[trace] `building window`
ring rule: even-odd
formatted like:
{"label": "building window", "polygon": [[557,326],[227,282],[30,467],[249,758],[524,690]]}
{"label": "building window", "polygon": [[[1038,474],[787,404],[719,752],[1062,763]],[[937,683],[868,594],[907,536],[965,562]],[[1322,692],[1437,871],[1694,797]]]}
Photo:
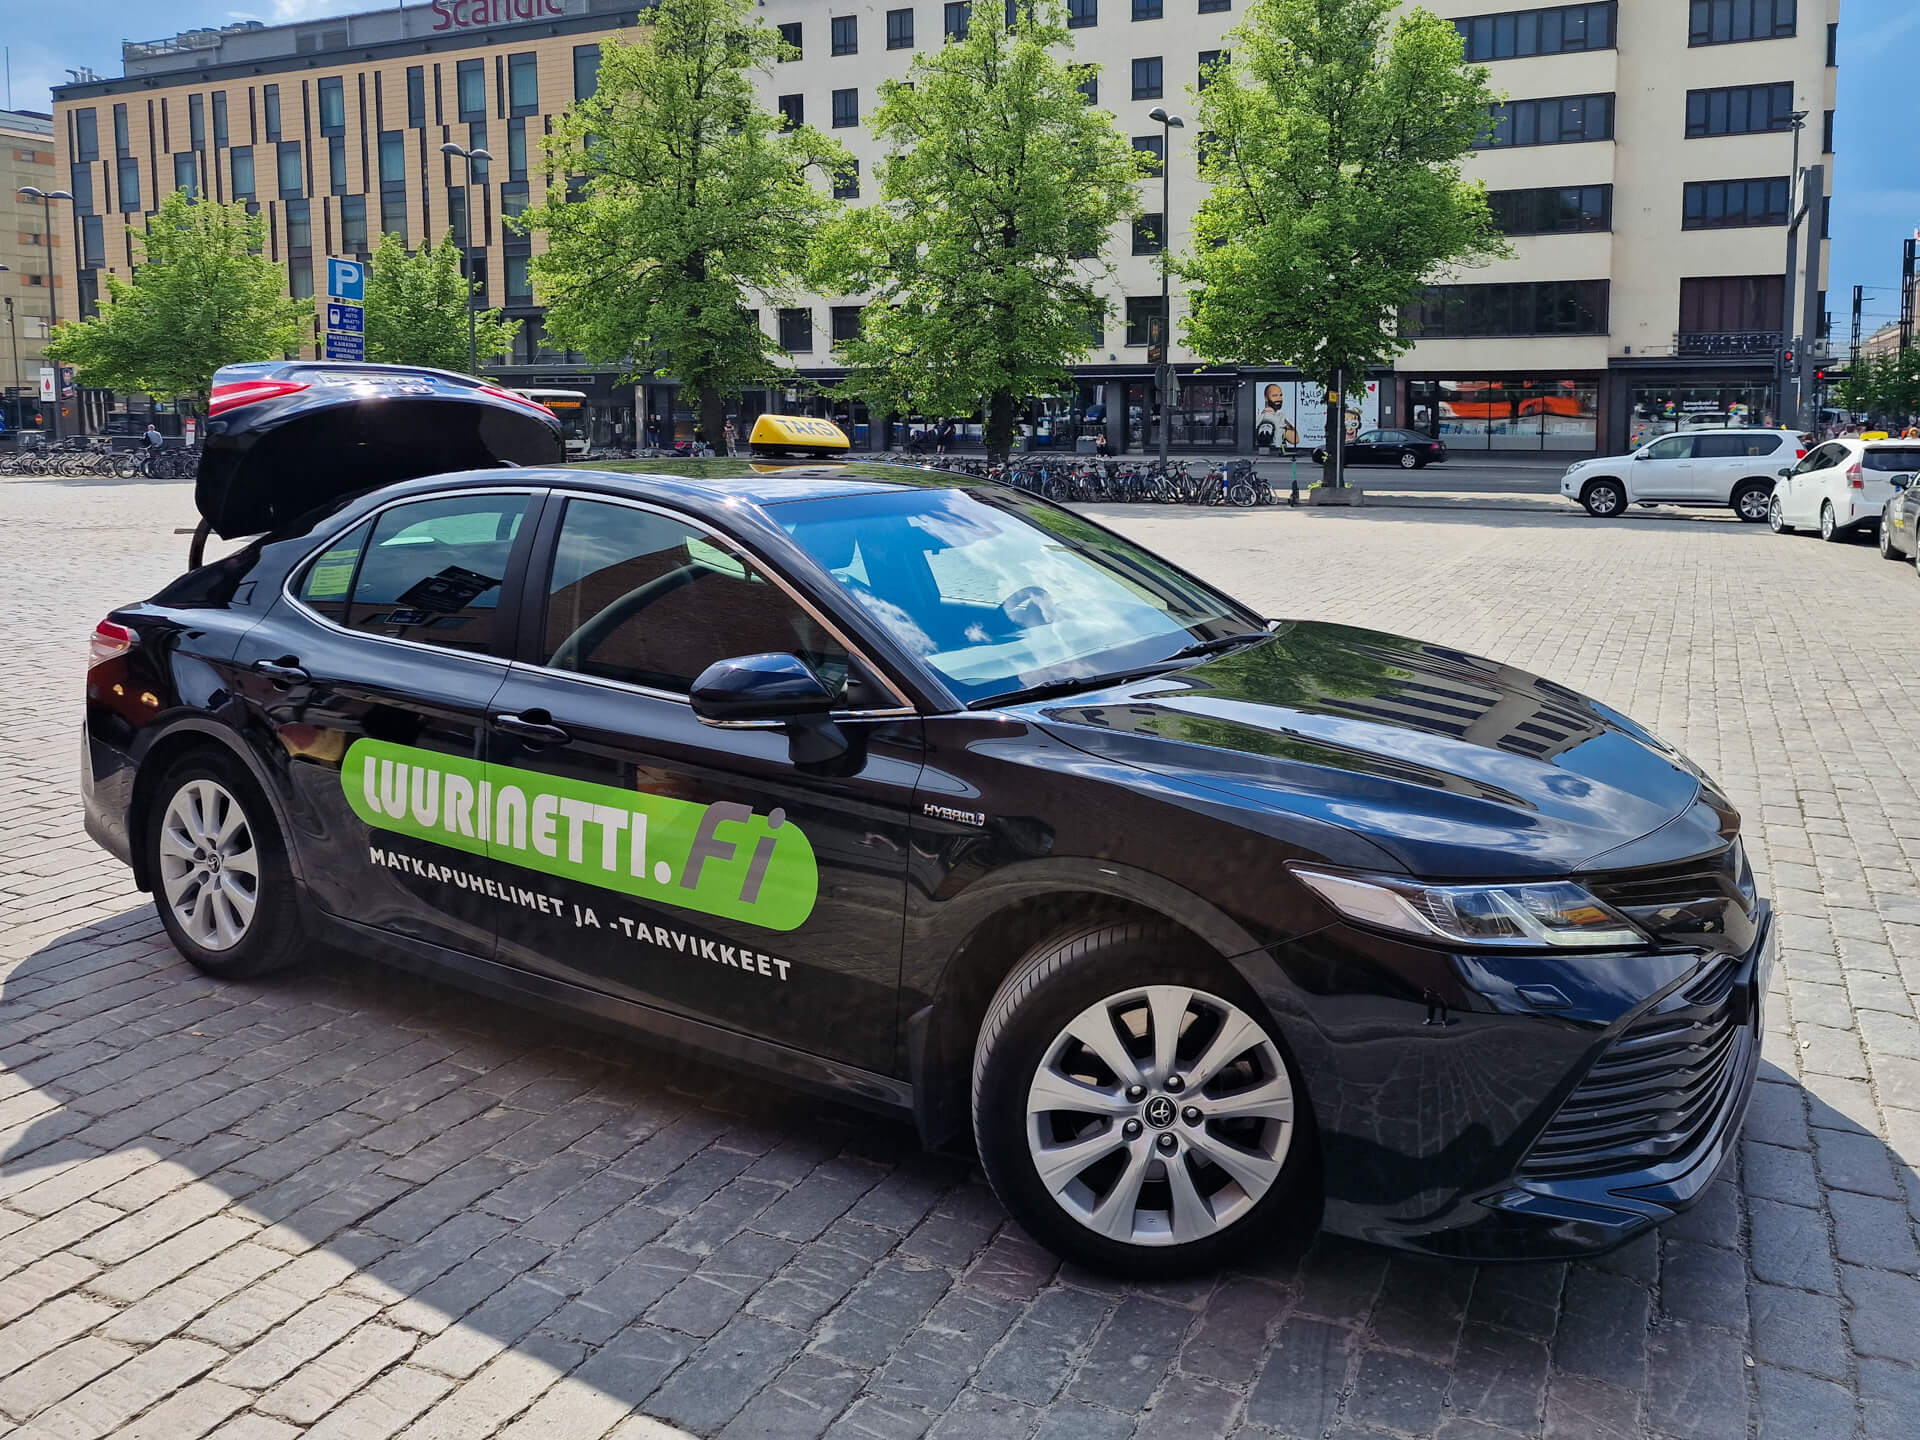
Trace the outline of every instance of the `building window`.
{"label": "building window", "polygon": [[290,296],[296,300],[313,298],[315,292],[311,257],[291,259],[289,263],[290,277]]}
{"label": "building window", "polygon": [[836,173],[832,192],[835,199],[846,200],[859,199],[861,194],[860,163],[857,158],[848,162],[848,168]]}
{"label": "building window", "polygon": [[198,94],[188,96],[190,147],[198,151],[206,148],[206,137],[204,97]]}
{"label": "building window", "polygon": [[1228,62],[1230,58],[1227,52],[1215,49],[1199,52],[1197,57],[1198,73],[1197,89],[1206,90],[1214,80],[1217,68]]}
{"label": "building window", "polygon": [[81,268],[86,269],[97,269],[105,264],[103,217],[96,215],[82,216],[81,235]]}
{"label": "building window", "polygon": [[1226,12],[1231,10],[1231,0],[1198,0],[1198,12],[1203,14],[1210,13]]}
{"label": "building window", "polygon": [[1831,155],[1834,150],[1834,126],[1835,112],[1831,110],[1826,110],[1823,116],[1823,134],[1822,153]]}
{"label": "building window", "polygon": [[[467,148],[471,151],[489,149],[488,128],[486,121],[476,121],[469,124]],[[490,174],[490,161],[477,159],[470,162],[472,182],[476,184],[487,184]]]}
{"label": "building window", "polygon": [[1132,87],[1132,99],[1160,99],[1163,94],[1163,58],[1157,56],[1133,60],[1131,65]]}
{"label": "building window", "polygon": [[1477,144],[1477,148],[1506,148],[1612,140],[1614,99],[1611,93],[1508,102],[1492,106],[1490,128]]}
{"label": "building window", "polygon": [[347,154],[344,136],[329,137],[329,189],[333,195],[344,195],[347,191]]}
{"label": "building window", "polygon": [[1098,0],[1068,0],[1067,13],[1068,28],[1092,28],[1098,25]]}
{"label": "building window", "polygon": [[217,90],[212,96],[213,134],[213,144],[216,149],[226,148],[229,143],[228,109],[226,92]]}
{"label": "building window", "polygon": [[318,98],[320,132],[325,136],[343,135],[345,128],[345,111],[343,81],[342,77],[325,77],[318,81]]}
{"label": "building window", "polygon": [[782,60],[798,60],[803,58],[802,34],[804,29],[799,21],[778,25],[778,32],[783,42],[790,47],[793,53],[783,56]]}
{"label": "building window", "polygon": [[1433,339],[1568,335],[1597,336],[1607,334],[1609,290],[1607,279],[1510,283],[1442,285],[1428,288],[1402,315],[1401,332],[1405,337]]}
{"label": "building window", "polygon": [[1506,235],[1513,236],[1610,231],[1611,185],[1554,187],[1489,192],[1489,207],[1497,227]]}
{"label": "building window", "polygon": [[1460,18],[1453,22],[1461,36],[1466,59],[1473,63],[1551,54],[1600,50],[1615,48],[1617,7],[1613,0],[1601,2]]}
{"label": "building window", "polygon": [[804,98],[801,94],[778,96],[777,106],[782,118],[782,128],[788,130],[796,129],[804,124]]}
{"label": "building window", "polygon": [[142,209],[138,163],[134,157],[128,156],[117,160],[117,187],[119,210],[123,213],[137,212]]}
{"label": "building window", "polygon": [[887,12],[887,46],[888,50],[901,49],[911,49],[914,44],[914,11],[910,9],[895,9]]}
{"label": "building window", "polygon": [[1089,67],[1088,72],[1077,87],[1088,105],[1097,105],[1099,101],[1098,73]]}
{"label": "building window", "polygon": [[1686,135],[1690,138],[1787,130],[1792,126],[1793,84],[1779,83],[1688,91]]}
{"label": "building window", "polygon": [[1124,346],[1146,346],[1157,342],[1159,323],[1164,314],[1163,301],[1159,296],[1145,297],[1130,297],[1126,299],[1126,316]]}
{"label": "building window", "polygon": [[1831,68],[1837,68],[1837,59],[1838,23],[1831,23],[1827,25],[1826,67]]}
{"label": "building window", "polygon": [[524,181],[504,183],[501,187],[501,212],[504,217],[511,217],[521,215],[529,208],[530,202],[529,184]]}
{"label": "building window", "polygon": [[778,311],[779,342],[783,349],[795,353],[811,352],[813,348],[813,316],[810,308],[783,308]]}
{"label": "building window", "polygon": [[1784,279],[1781,274],[1754,276],[1722,276],[1681,279],[1679,331],[1684,335],[1781,334],[1784,299]]}
{"label": "building window", "polygon": [[76,161],[84,163],[97,162],[100,157],[99,152],[97,114],[93,108],[75,110],[75,149]]}
{"label": "building window", "polygon": [[831,54],[837,56],[856,54],[858,50],[858,26],[857,15],[831,17],[830,26]]}
{"label": "building window", "polygon": [[290,250],[310,249],[312,244],[310,202],[306,200],[289,200],[285,205],[287,245]]}
{"label": "building window", "polygon": [[426,100],[424,66],[409,66],[406,71],[405,77],[408,123],[409,127],[422,128],[426,125]]}
{"label": "building window", "polygon": [[507,64],[509,113],[515,117],[539,113],[539,104],[537,58],[535,52],[521,52],[509,55]]}
{"label": "building window", "polygon": [[528,175],[527,162],[526,120],[522,117],[517,117],[508,121],[508,180],[513,181],[525,181]]}
{"label": "building window", "polygon": [[197,195],[197,186],[196,155],[190,151],[177,153],[173,158],[174,180],[175,189],[183,192],[191,198]]}
{"label": "building window", "polygon": [[1132,20],[1136,22],[1161,19],[1163,15],[1163,7],[1162,0],[1132,0]]}
{"label": "building window", "polygon": [[457,118],[462,121],[484,120],[486,114],[484,60],[461,60],[457,64]]}
{"label": "building window", "polygon": [[830,308],[831,339],[836,345],[859,338],[862,306],[835,306]]}
{"label": "building window", "polygon": [[[1829,195],[1823,195],[1822,200],[1820,235],[1822,239],[1830,238],[1830,222],[1833,196]],[[1824,297],[1820,308],[1824,311]]]}
{"label": "building window", "polygon": [[504,257],[504,278],[507,304],[530,305],[533,300],[533,291],[530,274],[530,261],[529,256],[510,254]]}
{"label": "building window", "polygon": [[1165,248],[1163,239],[1164,225],[1164,214],[1160,212],[1148,212],[1137,216],[1132,223],[1132,254],[1145,255],[1159,254]]}
{"label": "building window", "polygon": [[251,146],[237,146],[230,151],[230,170],[232,190],[235,199],[252,199],[256,194],[253,150]]}
{"label": "building window", "polygon": [[277,169],[278,191],[281,198],[297,197],[304,194],[304,181],[300,142],[279,142],[277,149]]}
{"label": "building window", "polygon": [[270,84],[263,87],[262,97],[263,120],[265,131],[265,139],[270,143],[278,143],[281,138],[281,114],[279,88],[277,84]]}
{"label": "building window", "polygon": [[592,97],[597,91],[601,54],[599,44],[575,46],[573,50],[573,90],[575,101]]}
{"label": "building window", "polygon": [[341,200],[342,248],[354,253],[368,251],[366,201],[366,196],[348,196]]}
{"label": "building window", "polygon": [[1693,47],[1791,37],[1796,34],[1797,0],[1691,0],[1689,44]]}
{"label": "building window", "polygon": [[70,176],[69,191],[74,197],[73,205],[75,213],[83,215],[90,213],[94,207],[92,168],[89,164],[77,163],[70,166]]}
{"label": "building window", "polygon": [[1152,174],[1159,174],[1164,164],[1165,156],[1165,137],[1162,135],[1134,136],[1131,143],[1134,151],[1147,153],[1153,157]]}
{"label": "building window", "polygon": [[1694,182],[1685,184],[1683,198],[1683,230],[1787,225],[1789,218],[1789,183],[1786,176],[1759,179]]}
{"label": "building window", "polygon": [[468,209],[469,187],[465,185],[452,185],[447,193],[449,231],[454,242],[464,248],[471,240],[468,227]]}
{"label": "building window", "polygon": [[403,131],[381,131],[378,137],[378,178],[383,183],[403,183],[405,176],[405,135]]}
{"label": "building window", "polygon": [[832,92],[832,126],[837,129],[857,126],[859,122],[858,88],[847,89],[837,89]]}
{"label": "building window", "polygon": [[380,222],[382,235],[391,234],[396,235],[404,246],[408,236],[408,223],[406,199],[403,191],[392,194],[382,193],[380,200]]}
{"label": "building window", "polygon": [[944,36],[947,41],[961,40],[967,37],[970,18],[971,3],[961,0],[957,4],[952,0],[944,5]]}
{"label": "building window", "polygon": [[113,106],[113,126],[116,157],[124,157],[130,154],[127,105],[122,102]]}

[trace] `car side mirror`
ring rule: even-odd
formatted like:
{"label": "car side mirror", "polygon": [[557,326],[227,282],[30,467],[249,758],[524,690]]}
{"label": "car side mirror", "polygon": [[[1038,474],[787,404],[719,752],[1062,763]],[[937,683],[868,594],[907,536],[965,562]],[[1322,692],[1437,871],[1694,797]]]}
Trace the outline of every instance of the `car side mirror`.
{"label": "car side mirror", "polygon": [[1896,474],[1890,478],[1890,483],[1895,490],[1903,490],[1910,487],[1915,475],[1910,474]]}
{"label": "car side mirror", "polygon": [[1784,478],[1789,477],[1793,472],[1793,467],[1781,467],[1777,473],[1779,477]]}
{"label": "car side mirror", "polygon": [[708,666],[695,680],[689,696],[693,711],[698,719],[712,725],[769,725],[806,717],[827,715],[833,707],[834,698],[811,668],[792,654],[773,652],[726,659]]}

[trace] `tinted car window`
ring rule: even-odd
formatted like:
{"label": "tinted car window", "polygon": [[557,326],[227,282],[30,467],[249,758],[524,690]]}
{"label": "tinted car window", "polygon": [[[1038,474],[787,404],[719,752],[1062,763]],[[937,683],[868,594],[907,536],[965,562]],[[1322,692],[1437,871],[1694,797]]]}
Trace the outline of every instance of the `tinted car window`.
{"label": "tinted car window", "polygon": [[601,502],[570,500],[563,518],[551,572],[544,624],[544,662],[548,667],[679,694],[688,693],[696,676],[718,660],[771,652],[791,653],[810,665],[830,690],[863,709],[867,702],[860,684],[848,695],[848,652],[802,607],[745,558],[691,526],[655,512]]}
{"label": "tinted car window", "polygon": [[369,520],[334,542],[309,562],[295,590],[296,596],[310,608],[338,623],[344,622],[350,591],[359,560],[373,527],[373,522]]}
{"label": "tinted car window", "polygon": [[[453,496],[396,506],[379,514],[356,566],[342,623],[357,630],[480,654],[504,653],[508,629],[498,622],[499,592],[528,499],[522,494]],[[340,557],[327,558],[341,546],[333,546],[315,561],[302,581],[306,586],[336,584]]]}
{"label": "tinted car window", "polygon": [[1651,460],[1674,460],[1688,458],[1693,452],[1694,436],[1669,436],[1655,442],[1642,452],[1642,457]]}
{"label": "tinted car window", "polygon": [[1736,433],[1702,435],[1695,437],[1695,458],[1720,458],[1753,457],[1770,455],[1780,448],[1782,437],[1776,435]]}
{"label": "tinted car window", "polygon": [[1373,444],[1384,443],[1399,438],[1380,431],[1368,431],[1358,434],[1355,438],[1355,443],[1364,444]]}
{"label": "tinted car window", "polygon": [[1863,469],[1885,472],[1907,472],[1920,470],[1920,446],[1891,448],[1868,448],[1863,454]]}

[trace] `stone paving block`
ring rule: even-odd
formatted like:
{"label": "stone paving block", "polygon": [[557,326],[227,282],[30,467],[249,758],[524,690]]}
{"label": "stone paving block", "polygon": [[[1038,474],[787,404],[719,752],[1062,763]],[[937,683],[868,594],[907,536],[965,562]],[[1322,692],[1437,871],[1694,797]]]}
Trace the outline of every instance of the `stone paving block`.
{"label": "stone paving block", "polygon": [[738,1316],[688,1360],[645,1402],[646,1412],[697,1432],[710,1432],[728,1423],[762,1385],[802,1348],[806,1335],[756,1316]]}
{"label": "stone paving block", "polygon": [[1920,1327],[1913,1324],[1913,1317],[1920,1314],[1920,1277],[1843,1264],[1840,1270],[1841,1288],[1852,1306],[1849,1325],[1855,1351],[1862,1355],[1890,1358],[1920,1367]]}
{"label": "stone paving block", "polygon": [[61,1440],[88,1440],[118,1433],[134,1416],[199,1377],[221,1359],[221,1351],[211,1345],[175,1337],[144,1351],[34,1417],[33,1429]]}
{"label": "stone paving block", "polygon": [[1123,1411],[1137,1411],[1143,1407],[1179,1348],[1194,1317],[1188,1312],[1145,1297],[1130,1297],[1120,1301],[1086,1353],[1067,1392],[1073,1397]]}
{"label": "stone paving block", "polygon": [[308,1426],[405,1357],[415,1344],[416,1337],[392,1326],[371,1324],[362,1326],[329,1349],[313,1358],[254,1403],[258,1411]]}
{"label": "stone paving block", "polygon": [[1247,1421],[1290,1435],[1319,1436],[1331,1426],[1345,1394],[1355,1337],[1352,1331],[1323,1321],[1299,1318],[1282,1321],[1266,1363],[1251,1392],[1245,1412]]}
{"label": "stone paving block", "polygon": [[1644,1387],[1646,1380],[1646,1353],[1650,1298],[1645,1288],[1625,1278],[1576,1266],[1568,1274],[1565,1309],[1554,1340],[1554,1363],[1571,1374],[1599,1380],[1633,1391]]}
{"label": "stone paving block", "polygon": [[1831,1293],[1835,1288],[1835,1277],[1825,1225],[1818,1213],[1757,1199],[1750,1207],[1752,1230],[1752,1263],[1755,1274],[1766,1282]]}
{"label": "stone paving block", "polygon": [[[803,1354],[794,1359],[765,1389],[760,1390],[720,1433],[721,1440],[816,1440],[860,1392],[866,1377],[817,1355]],[[525,1440],[538,1440],[531,1433]]]}
{"label": "stone paving block", "polygon": [[1758,1395],[1755,1407],[1759,1434],[1763,1440],[1847,1440],[1855,1433],[1855,1398],[1845,1385],[1763,1365],[1756,1369]]}
{"label": "stone paving block", "polygon": [[135,1356],[133,1348],[94,1336],[84,1336],[49,1352],[0,1381],[0,1414],[17,1421],[23,1421]]}
{"label": "stone paving block", "polygon": [[1655,1331],[1648,1342],[1649,1376],[1647,1419],[1654,1430],[1701,1440],[1744,1440],[1748,1433],[1747,1400],[1741,1340],[1732,1334],[1683,1321],[1676,1321]]}
{"label": "stone paving block", "polygon": [[911,1268],[891,1258],[874,1267],[870,1274],[824,1322],[811,1348],[860,1368],[877,1368],[944,1294],[950,1283],[948,1276],[940,1270]]}
{"label": "stone paving block", "polygon": [[1461,1333],[1458,1352],[1451,1369],[1451,1384],[1447,1396],[1453,1414],[1532,1433],[1540,1426],[1550,1369],[1550,1348],[1545,1341],[1486,1326],[1468,1324]]}

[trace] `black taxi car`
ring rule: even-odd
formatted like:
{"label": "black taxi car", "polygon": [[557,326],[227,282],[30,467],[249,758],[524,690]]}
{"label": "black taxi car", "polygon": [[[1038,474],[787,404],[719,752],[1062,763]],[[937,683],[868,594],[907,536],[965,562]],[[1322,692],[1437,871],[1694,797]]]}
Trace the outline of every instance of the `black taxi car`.
{"label": "black taxi car", "polygon": [[88,831],[133,868],[183,955],[213,975],[244,977],[342,945],[911,1116],[930,1145],[969,1133],[1013,1216],[1057,1252],[1140,1276],[1186,1270],[1256,1236],[1307,1223],[1441,1256],[1559,1257],[1615,1245],[1694,1201],[1733,1146],[1756,1068],[1770,934],[1729,803],[1694,766],[1624,717],[1549,681],[1441,646],[1331,624],[1272,620],[1078,514],[994,482],[848,460],[825,422],[762,417],[751,458],[649,463],[642,474],[563,468],[551,418],[517,395],[443,373],[295,362],[221,372],[197,499],[215,532],[252,541],[101,622],[87,679],[84,791]]}

